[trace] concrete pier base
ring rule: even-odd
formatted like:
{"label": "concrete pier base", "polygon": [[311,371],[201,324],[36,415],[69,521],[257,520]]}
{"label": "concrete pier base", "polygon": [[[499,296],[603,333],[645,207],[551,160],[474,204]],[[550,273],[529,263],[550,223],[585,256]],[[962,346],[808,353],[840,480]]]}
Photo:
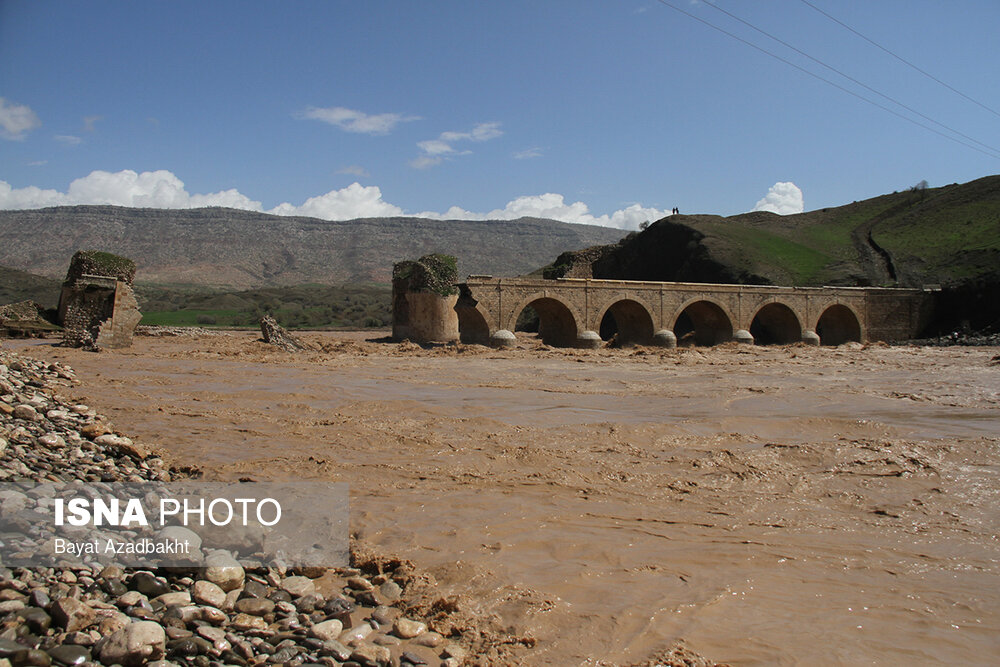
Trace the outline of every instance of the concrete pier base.
{"label": "concrete pier base", "polygon": [[665,330],[660,330],[654,333],[652,341],[653,345],[666,348],[677,348],[677,338],[673,331],[664,329]]}
{"label": "concrete pier base", "polygon": [[490,338],[490,345],[495,348],[510,348],[516,346],[516,337],[510,330],[497,330]]}
{"label": "concrete pier base", "polygon": [[603,346],[603,341],[598,333],[594,331],[582,331],[577,337],[577,347],[583,349],[597,349]]}

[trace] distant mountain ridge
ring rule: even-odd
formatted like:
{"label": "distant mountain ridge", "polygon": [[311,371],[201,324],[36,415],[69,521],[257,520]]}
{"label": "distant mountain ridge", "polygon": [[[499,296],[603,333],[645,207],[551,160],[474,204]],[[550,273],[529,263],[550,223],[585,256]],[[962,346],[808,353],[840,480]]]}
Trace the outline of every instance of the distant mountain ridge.
{"label": "distant mountain ridge", "polygon": [[175,209],[146,209],[109,206],[73,206],[26,210],[0,211],[0,265],[55,279],[63,279],[72,254],[81,249],[97,249],[129,257],[137,263],[139,283],[205,285],[247,288],[315,283],[332,284],[391,281],[392,263],[438,251],[457,256],[461,274],[517,275],[537,269],[565,250],[615,242],[626,233],[622,230],[533,218],[513,220],[467,221],[398,217],[331,221],[302,217],[289,217],[225,208]]}

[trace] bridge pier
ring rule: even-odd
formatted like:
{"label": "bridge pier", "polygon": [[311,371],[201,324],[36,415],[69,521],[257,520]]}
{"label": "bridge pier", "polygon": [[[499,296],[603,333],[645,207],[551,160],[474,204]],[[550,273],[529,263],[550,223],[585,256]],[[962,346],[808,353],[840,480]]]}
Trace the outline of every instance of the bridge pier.
{"label": "bridge pier", "polygon": [[661,329],[654,333],[653,340],[653,344],[660,347],[669,348],[677,348],[677,338],[673,331],[665,329]]}
{"label": "bridge pier", "polygon": [[516,336],[510,331],[501,329],[491,335],[490,340],[490,345],[495,348],[507,348],[516,346]]}
{"label": "bridge pier", "polygon": [[819,336],[815,331],[809,330],[805,330],[802,334],[802,342],[807,345],[813,346],[817,346],[821,345],[821,340]]}
{"label": "bridge pier", "polygon": [[580,333],[577,337],[577,347],[581,349],[598,349],[603,346],[604,342],[599,334],[594,331],[587,330]]}

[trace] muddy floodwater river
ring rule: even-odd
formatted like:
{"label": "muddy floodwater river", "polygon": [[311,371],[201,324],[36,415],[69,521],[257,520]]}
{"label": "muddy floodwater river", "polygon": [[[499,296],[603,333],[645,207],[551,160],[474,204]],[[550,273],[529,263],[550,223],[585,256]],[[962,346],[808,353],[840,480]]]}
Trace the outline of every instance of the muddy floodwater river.
{"label": "muddy floodwater river", "polygon": [[133,348],[96,354],[26,340],[9,344],[35,357],[70,363],[82,382],[75,397],[108,415],[122,432],[162,448],[173,463],[200,466],[211,479],[327,479],[351,484],[351,531],[357,539],[410,560],[434,575],[440,586],[534,647],[512,650],[512,661],[543,665],[631,664],[646,660],[677,640],[712,660],[739,665],[805,664],[1000,664],[1000,348],[835,347],[722,347],[707,349],[558,350],[527,339],[514,351],[452,345],[433,349],[367,340],[372,334],[305,334],[317,350],[289,355],[267,347],[251,333],[196,337],[138,338]]}

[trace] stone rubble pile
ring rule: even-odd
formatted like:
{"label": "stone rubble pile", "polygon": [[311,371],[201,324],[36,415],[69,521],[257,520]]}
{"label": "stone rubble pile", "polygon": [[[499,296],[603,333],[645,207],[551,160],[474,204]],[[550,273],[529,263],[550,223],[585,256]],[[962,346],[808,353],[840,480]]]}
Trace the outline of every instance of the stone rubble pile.
{"label": "stone rubble pile", "polygon": [[956,331],[949,334],[934,338],[916,339],[907,342],[912,345],[934,347],[965,346],[1000,346],[1000,332],[972,332]]}
{"label": "stone rubble pile", "polygon": [[260,326],[264,342],[277,347],[287,352],[297,352],[308,348],[297,338],[289,333],[282,327],[277,322],[272,316],[264,316],[260,321]]}
{"label": "stone rubble pile", "polygon": [[[202,569],[166,568],[147,570],[115,566],[10,568],[0,565],[0,667],[99,665],[191,665],[199,667],[264,665],[374,667],[433,665],[456,667],[470,657],[459,636],[444,637],[419,619],[406,617],[403,594],[413,572],[404,564],[391,569],[247,567],[231,557]],[[76,382],[72,369],[59,364],[47,364],[0,349],[0,481],[68,482],[72,480],[114,482],[167,481],[184,477],[184,471],[170,470],[158,456],[117,432],[90,407],[64,400],[57,391]],[[15,491],[0,490],[0,505],[17,500]]]}
{"label": "stone rubble pile", "polygon": [[214,336],[232,336],[229,332],[201,327],[175,326],[147,325],[139,325],[135,331],[135,335],[139,336],[154,337],[173,337],[184,336],[191,337]]}

